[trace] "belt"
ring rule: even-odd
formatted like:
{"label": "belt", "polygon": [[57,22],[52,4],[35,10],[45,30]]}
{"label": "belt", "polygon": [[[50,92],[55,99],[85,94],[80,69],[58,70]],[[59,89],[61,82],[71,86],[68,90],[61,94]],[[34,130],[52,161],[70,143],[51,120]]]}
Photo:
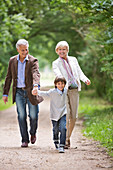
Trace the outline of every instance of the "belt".
{"label": "belt", "polygon": [[22,90],[26,90],[26,87],[18,88],[17,86],[16,89]]}
{"label": "belt", "polygon": [[68,89],[70,90],[74,89],[78,89],[78,87],[74,88],[76,87],[73,87],[69,86]]}

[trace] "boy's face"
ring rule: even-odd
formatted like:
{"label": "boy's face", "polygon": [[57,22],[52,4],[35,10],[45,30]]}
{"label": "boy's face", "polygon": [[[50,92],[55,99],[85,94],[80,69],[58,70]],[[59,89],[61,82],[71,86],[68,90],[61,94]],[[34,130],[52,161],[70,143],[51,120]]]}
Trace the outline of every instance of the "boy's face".
{"label": "boy's face", "polygon": [[66,46],[62,47],[59,47],[56,51],[56,52],[61,58],[66,59],[67,57],[68,50]]}
{"label": "boy's face", "polygon": [[62,91],[64,89],[65,85],[65,83],[60,81],[61,82],[57,82],[55,86],[60,90]]}

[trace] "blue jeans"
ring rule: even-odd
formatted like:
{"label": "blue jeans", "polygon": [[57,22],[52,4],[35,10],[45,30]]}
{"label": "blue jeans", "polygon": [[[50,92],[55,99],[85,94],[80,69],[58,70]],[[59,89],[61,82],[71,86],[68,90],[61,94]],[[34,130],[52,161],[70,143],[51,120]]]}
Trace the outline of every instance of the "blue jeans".
{"label": "blue jeans", "polygon": [[[65,145],[66,137],[66,115],[65,115],[62,117],[57,121],[52,120],[53,128],[53,139],[55,144],[59,144],[61,145],[59,146],[64,146]],[[59,142],[59,132],[60,134],[60,144]]]}
{"label": "blue jeans", "polygon": [[29,100],[27,96],[27,92],[26,90],[18,89],[16,91],[16,104],[18,116],[18,120],[20,129],[21,136],[22,138],[22,142],[27,142],[29,143],[28,127],[27,124],[27,117],[26,106],[28,103],[29,116],[28,114],[30,121],[30,134],[34,136],[36,133],[36,132],[38,125],[38,117],[39,109],[38,105],[32,105]]}

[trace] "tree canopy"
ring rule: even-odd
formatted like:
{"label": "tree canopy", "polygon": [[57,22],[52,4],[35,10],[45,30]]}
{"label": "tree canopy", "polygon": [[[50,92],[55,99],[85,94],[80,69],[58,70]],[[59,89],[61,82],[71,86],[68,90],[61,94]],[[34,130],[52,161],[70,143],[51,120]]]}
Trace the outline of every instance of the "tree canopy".
{"label": "tree canopy", "polygon": [[16,54],[16,50],[15,45],[16,41],[21,38],[25,38],[29,41],[30,47],[30,53],[39,59],[40,68],[43,68],[47,64],[51,66],[52,61],[56,59],[55,48],[57,42],[62,40],[66,40],[69,44],[70,48],[69,55],[77,57],[81,67],[87,76],[91,79],[92,83],[91,87],[96,89],[97,93],[101,96],[106,96],[107,99],[112,102],[113,100],[112,93],[113,95],[113,50],[112,46],[113,42],[113,4],[112,0],[95,0],[97,1],[89,0],[33,0],[0,0],[0,24],[1,22],[0,31],[0,79],[2,83],[6,74],[6,69],[10,57]]}

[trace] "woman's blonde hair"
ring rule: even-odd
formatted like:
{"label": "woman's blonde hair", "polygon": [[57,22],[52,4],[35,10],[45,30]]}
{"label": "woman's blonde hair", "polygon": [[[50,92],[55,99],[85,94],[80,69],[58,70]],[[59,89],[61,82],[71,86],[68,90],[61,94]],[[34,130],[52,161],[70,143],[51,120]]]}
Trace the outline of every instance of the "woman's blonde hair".
{"label": "woman's blonde hair", "polygon": [[69,53],[69,44],[65,41],[61,41],[59,42],[58,42],[55,49],[56,52],[58,48],[61,47],[62,47],[66,46]]}

